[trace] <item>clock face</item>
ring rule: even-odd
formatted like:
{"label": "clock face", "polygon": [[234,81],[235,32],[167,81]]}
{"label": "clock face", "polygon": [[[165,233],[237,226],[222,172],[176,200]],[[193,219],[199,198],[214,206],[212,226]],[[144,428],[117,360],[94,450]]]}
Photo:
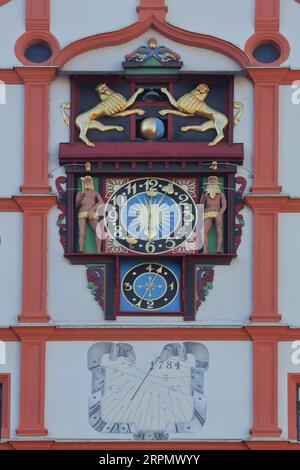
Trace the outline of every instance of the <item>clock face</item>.
{"label": "clock face", "polygon": [[194,200],[184,186],[178,184],[173,181],[159,178],[143,178],[129,181],[119,187],[110,197],[106,204],[105,215],[106,225],[111,238],[117,241],[122,247],[135,253],[152,254],[159,254],[171,251],[183,244],[193,234],[197,220],[197,212]]}
{"label": "clock face", "polygon": [[92,374],[92,394],[89,401],[89,409],[90,423],[96,431],[107,434],[109,438],[113,435],[132,434],[133,439],[142,440],[159,440],[168,439],[173,435],[178,438],[178,434],[195,434],[195,439],[206,418],[206,399],[204,395],[204,373],[208,368],[208,350],[202,343],[194,342],[172,343],[150,342],[121,343],[101,342],[93,345],[88,352],[88,366]]}
{"label": "clock face", "polygon": [[181,267],[179,262],[171,262],[167,260],[150,262],[137,263],[136,261],[125,260],[121,262],[121,271],[120,308],[121,312],[174,313],[180,312],[180,290]]}

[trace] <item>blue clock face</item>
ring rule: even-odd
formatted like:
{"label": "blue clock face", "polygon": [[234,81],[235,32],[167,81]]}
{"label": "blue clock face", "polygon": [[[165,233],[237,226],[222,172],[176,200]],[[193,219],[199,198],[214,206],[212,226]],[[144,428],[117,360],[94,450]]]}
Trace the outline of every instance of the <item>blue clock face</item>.
{"label": "blue clock face", "polygon": [[120,187],[108,200],[105,212],[106,224],[111,237],[126,249],[139,253],[148,254],[159,254],[171,251],[184,243],[194,232],[197,220],[197,212],[194,200],[181,186],[169,180],[158,178],[142,178],[128,182]]}
{"label": "blue clock face", "polygon": [[160,262],[159,261],[138,263],[129,260],[121,262],[121,311],[130,312],[135,312],[144,311],[153,313],[157,311],[161,313],[176,313],[180,312],[180,277],[181,271],[179,263],[167,261]]}

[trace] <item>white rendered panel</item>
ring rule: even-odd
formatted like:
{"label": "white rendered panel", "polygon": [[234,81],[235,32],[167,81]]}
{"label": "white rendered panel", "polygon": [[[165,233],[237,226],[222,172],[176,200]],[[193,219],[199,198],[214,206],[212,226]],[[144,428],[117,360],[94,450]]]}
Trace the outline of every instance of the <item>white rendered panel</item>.
{"label": "white rendered panel", "polygon": [[21,213],[12,213],[0,212],[0,235],[1,239],[0,252],[0,314],[0,327],[3,326],[15,325],[18,321],[18,316],[21,312],[22,286],[22,252],[23,222],[23,217]]}

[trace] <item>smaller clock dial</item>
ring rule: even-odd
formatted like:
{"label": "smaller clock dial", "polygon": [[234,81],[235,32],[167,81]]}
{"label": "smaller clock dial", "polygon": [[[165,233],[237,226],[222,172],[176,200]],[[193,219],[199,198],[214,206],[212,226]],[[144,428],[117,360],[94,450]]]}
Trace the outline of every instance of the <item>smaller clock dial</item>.
{"label": "smaller clock dial", "polygon": [[138,264],[128,263],[132,266],[128,269],[123,267],[129,264],[124,262],[121,271],[122,275],[121,286],[121,310],[126,311],[145,311],[149,312],[162,311],[167,313],[180,311],[180,284],[179,278],[180,271],[178,263],[164,262],[166,263],[150,262]]}

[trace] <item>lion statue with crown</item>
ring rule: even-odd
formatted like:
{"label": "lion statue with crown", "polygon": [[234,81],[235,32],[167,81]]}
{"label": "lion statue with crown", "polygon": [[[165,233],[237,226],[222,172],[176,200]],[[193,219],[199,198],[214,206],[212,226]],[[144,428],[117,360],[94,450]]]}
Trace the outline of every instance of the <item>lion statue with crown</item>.
{"label": "lion statue with crown", "polygon": [[133,105],[136,100],[137,96],[144,92],[144,88],[139,88],[127,101],[124,96],[110,89],[105,83],[102,83],[97,86],[95,91],[97,92],[101,100],[101,102],[89,110],[77,116],[75,123],[80,132],[79,137],[88,147],[95,147],[95,144],[88,139],[86,135],[89,129],[96,129],[102,132],[107,131],[116,131],[121,132],[125,129],[121,126],[111,125],[105,125],[96,119],[103,117],[125,117],[134,114],[136,114],[141,116],[145,114],[145,110],[137,109],[129,110],[128,108]]}
{"label": "lion statue with crown", "polygon": [[[214,146],[224,138],[224,130],[227,126],[228,122],[228,118],[220,112],[207,105],[205,101],[210,91],[208,84],[199,84],[195,89],[181,97],[177,102],[166,88],[161,88],[161,92],[167,96],[172,106],[177,110],[167,109],[159,111],[160,115],[164,116],[170,114],[181,117],[195,117],[199,116],[209,119],[201,125],[194,125],[181,127],[181,132],[186,132],[191,130],[203,132],[211,129],[215,129],[217,133],[216,138],[207,145]],[[234,117],[234,123],[235,127],[239,123],[243,110],[243,105],[239,102],[234,103],[234,108],[239,110]]]}

